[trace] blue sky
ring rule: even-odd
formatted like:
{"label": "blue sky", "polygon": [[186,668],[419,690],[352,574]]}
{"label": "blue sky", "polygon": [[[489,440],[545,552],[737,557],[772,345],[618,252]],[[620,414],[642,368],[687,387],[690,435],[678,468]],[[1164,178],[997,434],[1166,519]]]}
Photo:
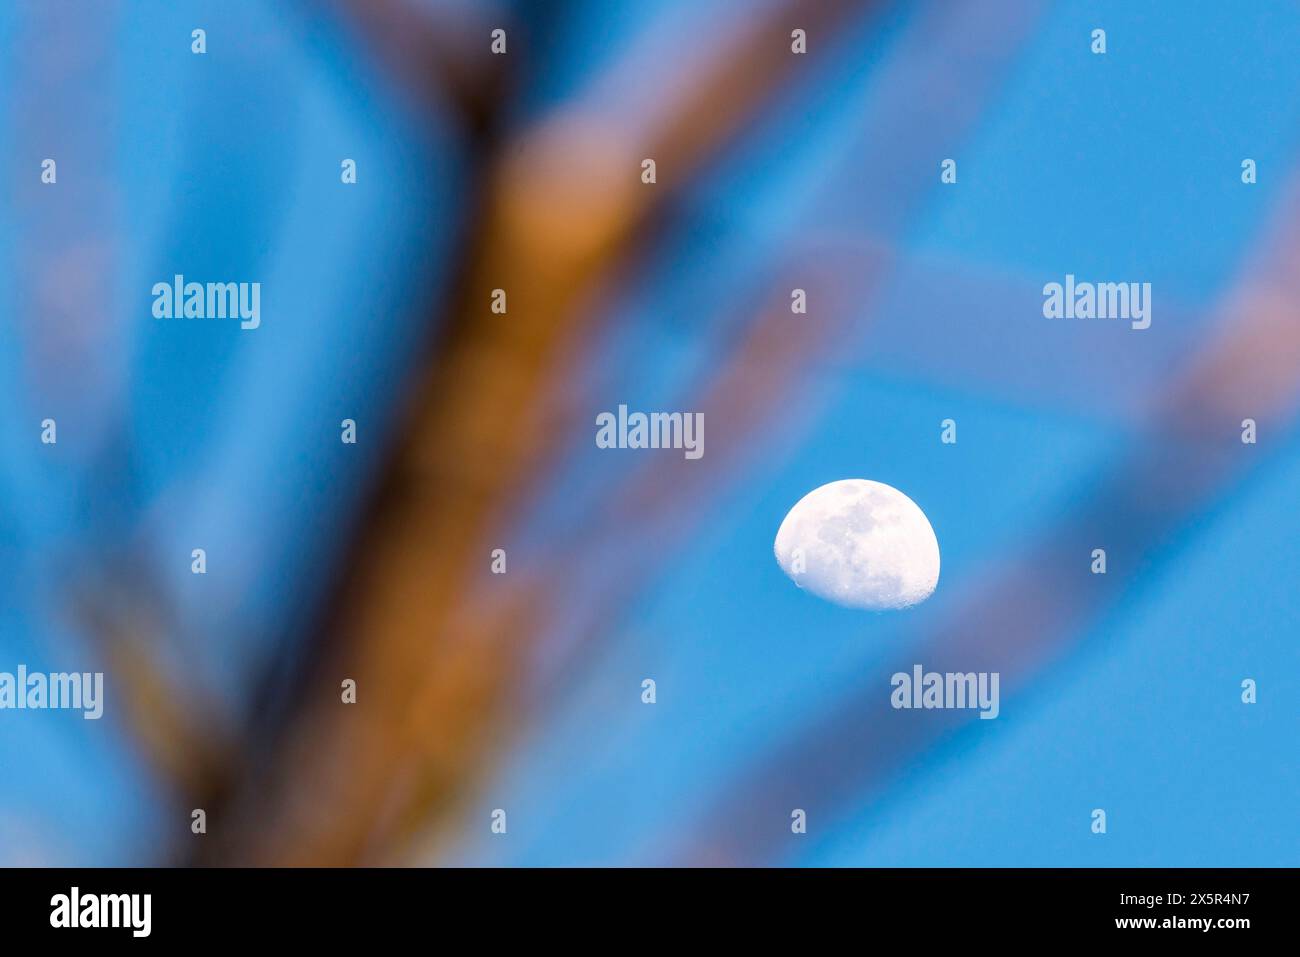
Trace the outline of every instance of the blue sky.
{"label": "blue sky", "polygon": [[[1171,374],[1206,342],[1220,297],[1244,275],[1294,175],[1300,120],[1300,8],[1287,4],[1019,2],[986,16],[990,67],[929,84],[962,32],[943,33],[940,3],[884,4],[833,38],[811,37],[818,60],[680,194],[607,301],[592,374],[593,408],[674,408],[712,375],[786,269],[821,261],[844,264],[848,306],[831,321],[827,296],[814,295],[810,329],[842,335],[812,362],[742,461],[696,512],[680,547],[652,566],[580,664],[553,671],[464,810],[444,861],[535,865],[672,861],[780,744],[820,727],[836,760],[852,764],[827,719],[848,696],[888,692],[888,672],[1025,544],[1088,501],[1101,477],[1142,441],[1143,412]],[[77,222],[113,243],[115,279],[93,293],[102,340],[85,364],[48,362],[51,324],[28,264],[61,250],[41,210],[0,195],[0,385],[15,416],[0,426],[0,667],[76,661],[85,638],[63,612],[67,570],[134,535],[162,573],[204,674],[236,712],[283,630],[316,601],[370,473],[323,452],[316,435],[353,413],[383,440],[427,310],[454,268],[472,159],[447,109],[419,113],[341,28],[251,0],[208,13],[209,61],[188,54],[192,7],[129,7],[85,25],[110,37],[99,73],[75,74],[35,113],[16,94],[40,83],[37,6],[0,8],[0,122],[6,129],[2,175],[16,182],[57,142],[62,189],[94,198]],[[1300,447],[1294,432],[1262,434],[1254,466],[1189,519],[1099,618],[1072,636],[1068,651],[1003,699],[1001,714],[918,752],[876,787],[842,794],[773,860],[800,865],[1294,865],[1300,852],[1298,552]],[[0,714],[0,862],[123,863],[145,858],[168,800],[112,719]],[[810,489],[845,476],[887,481],[923,507],[944,555],[939,590],[925,606],[878,616],[831,607],[789,584],[771,554],[785,512]],[[636,88],[649,99],[672,78],[674,45],[699,3],[660,3],[639,22],[622,4],[572,3],[547,29],[555,42],[504,115],[519,128],[561,106],[628,46],[652,36],[663,47]],[[177,271],[263,274],[282,319],[251,338],[149,324],[145,290]],[[566,454],[517,541],[542,557],[633,462],[577,432],[553,437]],[[1065,275],[1154,283],[1155,319],[1151,330],[1046,325],[1040,287]],[[113,476],[72,437],[107,438],[116,427],[129,433],[133,457]],[[49,408],[66,436],[54,461],[31,438]],[[356,155],[363,174],[356,192],[338,196],[336,155]],[[201,589],[185,571],[194,540],[218,558]],[[577,567],[566,600],[591,601],[600,575]],[[510,836],[498,840],[481,824],[492,807],[510,808]],[[77,193],[79,171],[92,167],[112,191]],[[746,4],[706,3],[708,23],[725,23]],[[958,185],[938,184],[939,161],[958,159]],[[883,248],[892,258],[877,282],[864,264]],[[956,447],[938,443],[943,418],[960,423]],[[1257,159],[1259,184],[1242,185],[1239,162]],[[1240,703],[1244,677],[1259,681],[1259,703]],[[658,704],[641,704],[640,681],[657,679]],[[1107,55],[1088,51],[1095,26],[1107,29]],[[1109,814],[1104,838],[1087,827],[1095,807]],[[966,117],[961,94],[977,80],[976,110]],[[729,428],[709,420],[705,444]]]}
{"label": "blue sky", "polygon": [[[1108,394],[1143,403],[1198,343],[1218,294],[1236,278],[1283,190],[1296,144],[1297,12],[1202,5],[1061,5],[1047,9],[958,156],[959,186],[929,190],[899,241],[909,257],[856,350],[814,370],[770,444],[710,505],[706,519],[621,620],[592,676],[529,731],[469,815],[507,800],[518,825],[508,842],[486,835],[466,840],[459,860],[544,864],[662,860],[714,800],[746,800],[726,785],[778,741],[874,681],[886,695],[888,671],[880,671],[993,565],[1078,502],[1131,442],[1136,416]],[[1189,523],[1158,561],[1133,578],[1122,601],[1076,638],[1072,651],[1005,702],[999,720],[977,723],[913,759],[886,784],[818,820],[785,862],[818,865],[1292,865],[1300,849],[1297,685],[1296,510],[1300,452],[1292,435],[1272,435],[1258,471]],[[706,356],[712,316],[697,304],[746,286],[745,266],[801,239],[820,176],[853,163],[864,101],[882,95],[865,65],[888,60],[909,19],[891,10],[875,44],[864,42],[833,107],[814,112],[765,164],[739,152],[684,201],[683,228],[666,236],[663,274],[628,301],[610,357],[620,399],[665,400]],[[771,541],[788,507],[820,483],[853,475],[893,483],[924,507],[937,532],[945,560],[939,590],[924,608],[890,617],[835,609],[791,587],[772,560]],[[1152,330],[1046,329],[1039,313],[1041,285],[1065,274],[1154,282],[1158,317]],[[990,298],[963,311],[925,312],[936,273],[948,271]],[[1076,386],[1018,380],[1008,342]],[[924,354],[963,349],[963,379],[946,382]],[[596,487],[618,466],[578,453],[572,472]],[[1241,157],[1255,157],[1270,182],[1247,188],[1239,181]],[[644,707],[636,694],[643,675],[656,677],[660,703]],[[959,421],[958,446],[938,444],[939,421]],[[1108,29],[1108,55],[1089,53],[1091,27]],[[1260,682],[1259,704],[1241,703],[1240,681]],[[1091,810],[1108,812],[1108,834],[1090,833]],[[996,347],[981,346],[980,321],[996,327]],[[843,203],[870,207],[869,186]],[[878,356],[880,336],[902,360]]]}

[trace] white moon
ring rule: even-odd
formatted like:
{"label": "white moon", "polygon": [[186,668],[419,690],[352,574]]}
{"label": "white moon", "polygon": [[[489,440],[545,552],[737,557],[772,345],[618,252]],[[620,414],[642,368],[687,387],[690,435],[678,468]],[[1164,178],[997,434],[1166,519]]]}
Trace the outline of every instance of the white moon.
{"label": "white moon", "polygon": [[860,479],[844,479],[821,486],[804,496],[790,511],[779,528],[773,550],[782,569],[799,586],[820,597],[848,607],[876,610],[905,608],[925,600],[933,593],[939,577],[940,557],[936,536],[925,514],[910,498],[887,484]]}

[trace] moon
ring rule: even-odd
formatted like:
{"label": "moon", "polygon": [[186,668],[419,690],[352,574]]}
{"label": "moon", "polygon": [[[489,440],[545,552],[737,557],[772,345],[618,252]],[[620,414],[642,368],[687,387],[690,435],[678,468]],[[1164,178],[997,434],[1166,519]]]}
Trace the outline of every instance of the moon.
{"label": "moon", "polygon": [[786,516],[777,533],[773,549],[779,566],[799,587],[841,606],[872,610],[890,610],[906,608],[922,602],[932,594],[938,582],[940,567],[939,545],[932,527],[924,512],[905,494],[886,484],[863,479],[843,479],[818,487],[799,500]]}

